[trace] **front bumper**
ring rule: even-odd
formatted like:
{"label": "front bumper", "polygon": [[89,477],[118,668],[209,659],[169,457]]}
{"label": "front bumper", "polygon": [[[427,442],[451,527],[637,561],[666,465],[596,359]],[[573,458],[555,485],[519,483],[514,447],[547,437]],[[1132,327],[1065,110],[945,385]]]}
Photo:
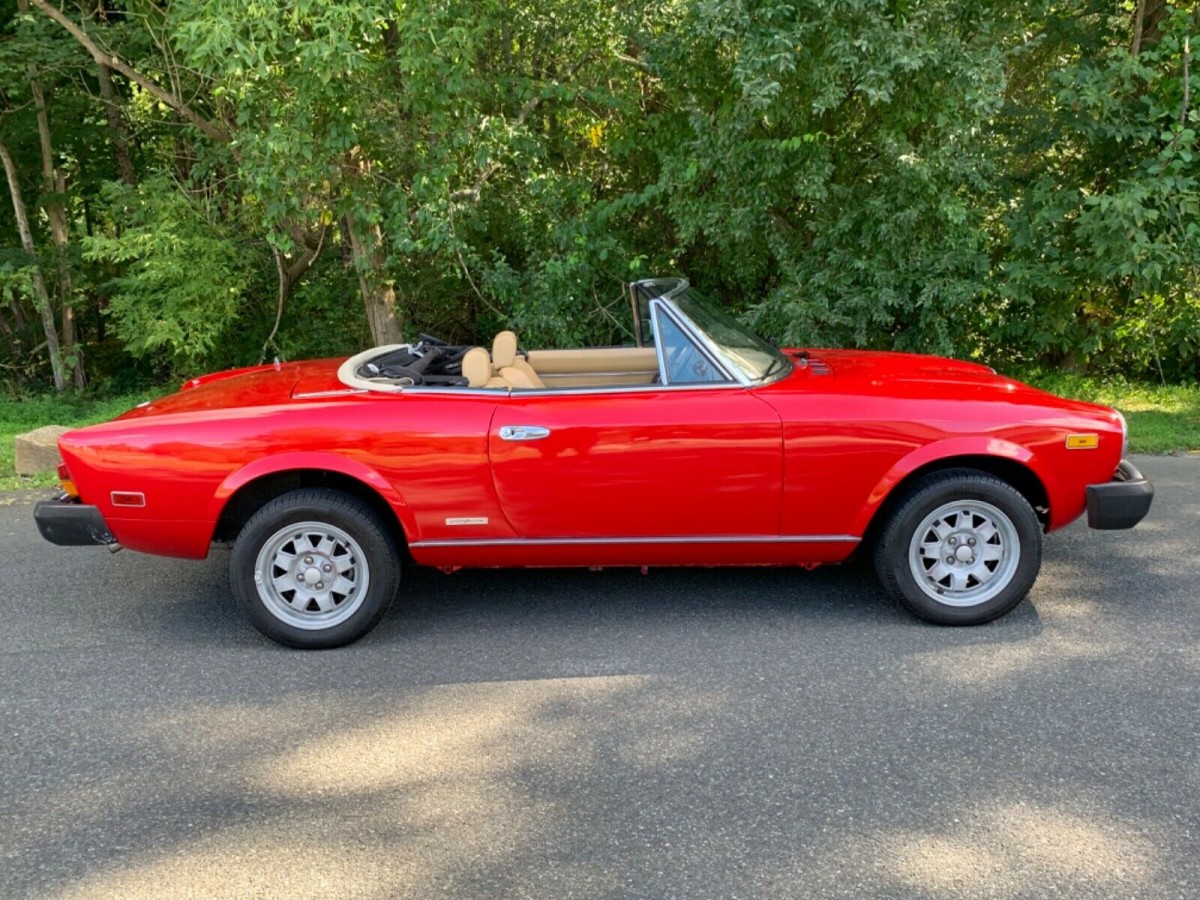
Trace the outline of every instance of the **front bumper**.
{"label": "front bumper", "polygon": [[34,511],[34,518],[40,533],[49,542],[63,546],[112,545],[116,543],[97,507],[61,499],[37,502]]}
{"label": "front bumper", "polygon": [[1123,460],[1109,483],[1086,486],[1086,492],[1088,523],[1091,528],[1108,530],[1132,528],[1142,520],[1150,509],[1154,495],[1154,487],[1129,460]]}

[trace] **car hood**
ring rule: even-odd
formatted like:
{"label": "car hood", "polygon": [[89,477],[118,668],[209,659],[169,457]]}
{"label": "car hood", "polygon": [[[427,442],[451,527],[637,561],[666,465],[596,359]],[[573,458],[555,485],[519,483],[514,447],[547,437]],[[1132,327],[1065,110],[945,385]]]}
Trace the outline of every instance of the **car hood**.
{"label": "car hood", "polygon": [[935,386],[939,384],[961,388],[969,386],[995,386],[1011,392],[1013,386],[1028,387],[995,372],[988,366],[941,357],[901,352],[821,349],[787,350],[796,360],[796,372],[814,377],[831,376],[838,391],[869,390],[874,393],[918,385]]}
{"label": "car hood", "polygon": [[994,380],[998,378],[994,370],[984,365],[935,356],[899,352],[819,349],[807,351],[810,364],[818,366],[824,365],[840,379],[865,380],[891,379],[920,380]]}
{"label": "car hood", "polygon": [[996,400],[1024,405],[1050,405],[1063,410],[1110,419],[1114,415],[1108,407],[1082,401],[1064,399],[998,373],[986,365],[921,354],[881,351],[809,349],[786,351],[796,359],[796,377],[788,380],[796,389],[809,390],[816,382],[805,383],[805,378],[829,378],[829,390],[837,393],[883,395],[901,398]]}

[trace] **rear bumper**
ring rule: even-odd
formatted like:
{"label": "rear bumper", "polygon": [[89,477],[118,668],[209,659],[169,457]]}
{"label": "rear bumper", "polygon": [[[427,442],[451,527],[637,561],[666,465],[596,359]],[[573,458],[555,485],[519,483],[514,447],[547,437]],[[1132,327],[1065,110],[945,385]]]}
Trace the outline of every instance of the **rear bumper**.
{"label": "rear bumper", "polygon": [[1091,528],[1108,530],[1132,528],[1142,520],[1150,509],[1154,495],[1154,487],[1129,460],[1123,460],[1109,483],[1086,486],[1088,524]]}
{"label": "rear bumper", "polygon": [[62,500],[40,501],[35,505],[34,518],[40,533],[49,542],[63,546],[112,545],[116,541],[96,506]]}

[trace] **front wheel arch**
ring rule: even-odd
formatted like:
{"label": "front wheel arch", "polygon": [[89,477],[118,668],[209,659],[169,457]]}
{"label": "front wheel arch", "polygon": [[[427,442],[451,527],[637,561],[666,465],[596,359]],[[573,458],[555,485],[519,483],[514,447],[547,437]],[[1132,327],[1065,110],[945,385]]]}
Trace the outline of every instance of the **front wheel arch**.
{"label": "front wheel arch", "polygon": [[876,571],[888,595],[922,619],[944,625],[978,625],[1003,615],[1022,601],[1039,575],[1042,553],[1042,527],[1027,499],[1008,482],[973,469],[952,468],[927,474],[906,491],[883,524],[872,551]]}
{"label": "front wheel arch", "polygon": [[1020,462],[1008,458],[983,455],[961,455],[938,459],[922,465],[904,476],[890,491],[871,516],[860,545],[864,549],[873,548],[881,530],[897,509],[911,495],[913,487],[935,472],[958,469],[971,470],[997,478],[1017,490],[1034,510],[1044,532],[1049,524],[1049,497],[1043,481],[1031,468]]}

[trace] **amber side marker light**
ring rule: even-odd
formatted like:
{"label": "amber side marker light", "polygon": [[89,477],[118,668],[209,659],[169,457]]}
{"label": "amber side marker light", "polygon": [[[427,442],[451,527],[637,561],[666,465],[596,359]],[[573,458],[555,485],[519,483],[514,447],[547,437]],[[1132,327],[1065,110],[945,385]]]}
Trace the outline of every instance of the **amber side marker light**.
{"label": "amber side marker light", "polygon": [[1098,435],[1094,433],[1086,434],[1071,434],[1066,437],[1066,445],[1067,449],[1094,449],[1098,447],[1099,442]]}
{"label": "amber side marker light", "polygon": [[57,467],[57,474],[59,479],[60,487],[67,496],[73,499],[79,499],[78,491],[64,463],[59,463]]}

